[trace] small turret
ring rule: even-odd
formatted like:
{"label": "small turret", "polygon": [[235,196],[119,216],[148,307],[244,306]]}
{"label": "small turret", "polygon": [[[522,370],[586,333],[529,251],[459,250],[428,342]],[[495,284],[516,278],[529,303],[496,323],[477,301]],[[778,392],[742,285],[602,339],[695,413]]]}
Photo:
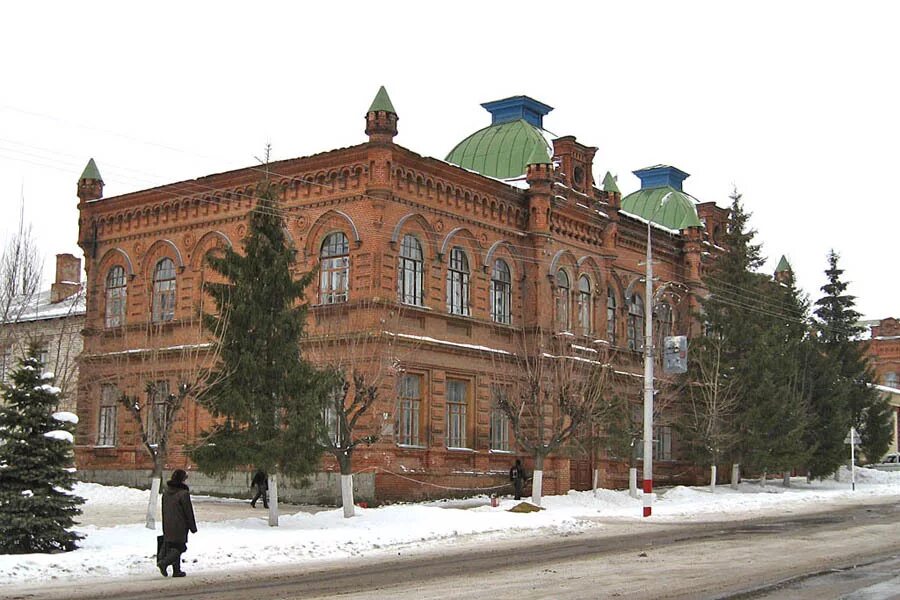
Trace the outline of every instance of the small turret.
{"label": "small turret", "polygon": [[81,202],[85,202],[102,198],[104,183],[95,162],[92,157],[87,164],[77,184],[77,195]]}
{"label": "small turret", "polygon": [[792,269],[788,261],[784,255],[782,255],[774,273],[774,279],[778,282],[788,285],[794,281],[794,275]]}
{"label": "small turret", "polygon": [[397,125],[398,117],[386,90],[384,86],[381,86],[366,115],[366,128],[365,132],[369,137],[369,142],[384,142],[391,143],[397,134]]}
{"label": "small turret", "polygon": [[551,205],[552,185],[554,169],[552,162],[545,147],[536,144],[526,162],[526,180],[529,186],[529,229],[534,232],[549,233],[549,225]]}

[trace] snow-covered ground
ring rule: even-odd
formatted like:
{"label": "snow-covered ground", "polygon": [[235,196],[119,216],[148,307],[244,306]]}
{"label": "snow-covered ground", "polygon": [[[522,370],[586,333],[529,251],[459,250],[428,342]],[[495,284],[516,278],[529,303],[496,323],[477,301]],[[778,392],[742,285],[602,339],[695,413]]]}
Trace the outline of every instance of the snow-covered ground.
{"label": "snow-covered ground", "polygon": [[[204,503],[194,499],[199,532],[189,538],[184,570],[198,572],[303,562],[356,556],[417,551],[464,535],[486,541],[530,534],[536,530],[568,532],[609,525],[610,521],[624,521],[637,526],[646,522],[733,519],[809,510],[880,497],[900,497],[900,474],[858,469],[856,491],[850,490],[849,473],[842,471],[840,481],[828,480],[809,483],[796,477],[788,488],[772,480],[764,487],[756,483],[742,483],[736,491],[722,484],[711,494],[708,487],[675,487],[656,496],[652,519],[641,519],[642,499],[631,498],[626,491],[598,490],[543,497],[543,511],[522,514],[507,511],[518,502],[502,498],[499,507],[491,507],[487,498],[387,506],[373,509],[358,508],[356,517],[345,520],[340,509],[282,515],[279,528],[268,527],[264,512],[257,510],[254,517],[217,521],[204,519]],[[67,554],[0,555],[0,584],[40,584],[55,580],[159,575],[154,564],[157,531],[145,529],[142,517],[133,523],[108,526],[84,525],[78,528],[85,536],[79,549]],[[139,516],[147,502],[147,491],[82,483],[74,491],[84,498],[95,523],[105,511],[121,514],[124,506]]]}

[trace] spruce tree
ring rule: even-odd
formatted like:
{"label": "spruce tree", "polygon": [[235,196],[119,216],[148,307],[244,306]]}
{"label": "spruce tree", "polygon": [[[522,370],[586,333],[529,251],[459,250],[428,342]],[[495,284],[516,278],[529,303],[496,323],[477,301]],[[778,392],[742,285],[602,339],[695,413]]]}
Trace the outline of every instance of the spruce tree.
{"label": "spruce tree", "polygon": [[70,413],[53,413],[58,406],[60,390],[53,385],[53,373],[44,373],[36,350],[33,346],[12,374],[12,383],[2,386],[5,404],[0,406],[0,554],[13,554],[74,550],[81,536],[71,530],[83,499],[70,493],[74,484],[72,435],[76,418]]}
{"label": "spruce tree", "polygon": [[[755,272],[764,263],[760,245],[752,243],[756,232],[749,227],[750,214],[744,211],[741,194],[735,190],[730,197],[732,201],[726,229],[721,241],[725,251],[718,255],[704,277],[704,283],[709,293],[702,303],[701,317],[706,335],[715,338],[715,344],[692,344],[692,351],[704,352],[714,349],[718,355],[715,360],[721,376],[727,378],[733,392],[738,399],[736,409],[721,425],[720,434],[731,440],[730,448],[735,462],[741,462],[750,442],[743,417],[750,406],[752,387],[757,373],[750,367],[750,360],[763,330],[762,313],[754,308],[762,294],[761,288],[766,281]],[[698,364],[711,362],[711,357],[697,357],[688,376],[696,383],[704,378],[695,370]],[[701,436],[697,439],[686,440],[692,445],[705,444]]]}
{"label": "spruce tree", "polygon": [[[704,332],[716,342],[692,345],[699,353],[715,349],[718,373],[701,376],[696,370],[697,365],[710,362],[709,357],[698,356],[689,377],[697,386],[719,377],[727,382],[736,399],[734,412],[719,422],[718,435],[732,443],[732,459],[758,471],[781,471],[796,465],[804,457],[805,398],[808,393],[805,352],[806,324],[805,318],[806,304],[791,280],[774,283],[771,278],[757,271],[764,262],[760,245],[754,243],[755,231],[749,227],[750,214],[744,211],[739,192],[735,191],[731,197],[732,202],[727,228],[721,242],[726,250],[719,255],[704,277],[704,283],[710,294],[702,301]],[[687,441],[689,445],[700,446],[709,442],[700,434]],[[691,435],[689,427],[682,430]]]}
{"label": "spruce tree", "polygon": [[805,463],[807,456],[804,434],[808,423],[809,391],[809,344],[807,314],[808,304],[796,286],[791,270],[778,273],[776,280],[766,278],[757,289],[766,296],[760,296],[756,305],[762,316],[760,327],[743,371],[746,403],[742,407],[740,421],[745,434],[742,440],[746,464],[753,470],[772,473],[788,471]]}
{"label": "spruce tree", "polygon": [[[833,462],[838,460],[841,450],[846,457],[843,441],[851,425],[858,430],[861,440],[861,449],[868,460],[877,460],[886,452],[891,440],[891,418],[888,403],[873,386],[874,377],[859,339],[864,329],[859,323],[860,315],[855,309],[855,297],[847,293],[848,284],[842,278],[844,271],[838,267],[839,256],[833,249],[828,256],[828,267],[825,271],[827,282],[821,289],[824,294],[816,303],[815,315],[819,318],[819,341],[833,371],[832,398],[820,401],[827,419],[829,415],[837,422],[830,425],[829,430],[835,430],[835,438],[829,441],[829,456],[833,455]],[[840,449],[836,432],[839,428],[844,430],[840,433]]]}
{"label": "spruce tree", "polygon": [[206,287],[216,304],[219,313],[206,316],[209,330],[219,332],[220,365],[203,403],[216,419],[216,424],[191,451],[191,455],[203,472],[222,474],[239,467],[249,466],[291,476],[304,476],[316,470],[321,450],[317,438],[323,395],[315,384],[314,369],[301,358],[300,340],[304,333],[306,308],[303,303],[304,291],[312,277],[312,272],[296,279],[292,275],[295,251],[285,234],[284,221],[276,189],[266,180],[258,188],[256,205],[249,215],[249,225],[241,253],[229,248],[209,258],[209,265],[225,279],[224,283],[208,283]]}

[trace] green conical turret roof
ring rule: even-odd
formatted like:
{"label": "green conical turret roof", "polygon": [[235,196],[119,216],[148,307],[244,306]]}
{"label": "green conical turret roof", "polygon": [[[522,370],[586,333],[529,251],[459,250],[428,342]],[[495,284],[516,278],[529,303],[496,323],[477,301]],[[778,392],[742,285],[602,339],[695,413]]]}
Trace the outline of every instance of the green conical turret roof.
{"label": "green conical turret roof", "polygon": [[367,112],[375,112],[380,111],[397,114],[395,110],[384,86],[381,86],[372,103]]}
{"label": "green conical turret roof", "polygon": [[95,162],[92,157],[87,164],[79,180],[97,180],[102,182],[102,178],[97,167]]}
{"label": "green conical turret roof", "polygon": [[618,187],[615,179],[610,172],[607,172],[602,182],[602,189],[607,192],[620,193],[620,191]]}
{"label": "green conical turret roof", "polygon": [[792,272],[792,269],[788,261],[784,255],[782,255],[778,264],[775,270],[775,273],[786,272]]}

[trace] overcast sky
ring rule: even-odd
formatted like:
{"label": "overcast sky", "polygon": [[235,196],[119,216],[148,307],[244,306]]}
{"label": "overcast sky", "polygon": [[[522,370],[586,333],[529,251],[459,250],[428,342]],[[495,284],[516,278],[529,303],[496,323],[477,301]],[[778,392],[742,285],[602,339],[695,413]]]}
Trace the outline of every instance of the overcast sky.
{"label": "overcast sky", "polygon": [[828,249],[835,248],[865,318],[899,317],[900,278],[890,274],[897,263],[892,230],[900,209],[891,174],[898,168],[898,75],[900,4],[888,2],[444,2],[152,2],[10,2],[0,8],[4,29],[0,39],[0,224],[4,241],[16,226],[20,197],[46,257],[48,286],[55,253],[78,254],[76,181],[90,157],[96,160],[110,196],[254,164],[270,141],[275,159],[301,156],[364,142],[364,115],[380,84],[386,86],[400,119],[397,143],[423,155],[443,158],[458,141],[491,121],[479,103],[523,93],[556,108],[543,122],[548,130],[599,148],[594,163],[595,180],[613,171],[624,195],[640,186],[632,170],[658,163],[671,164],[691,174],[683,188],[698,198],[727,206],[733,185],[741,191],[771,271],[784,253],[811,299],[819,298]]}

